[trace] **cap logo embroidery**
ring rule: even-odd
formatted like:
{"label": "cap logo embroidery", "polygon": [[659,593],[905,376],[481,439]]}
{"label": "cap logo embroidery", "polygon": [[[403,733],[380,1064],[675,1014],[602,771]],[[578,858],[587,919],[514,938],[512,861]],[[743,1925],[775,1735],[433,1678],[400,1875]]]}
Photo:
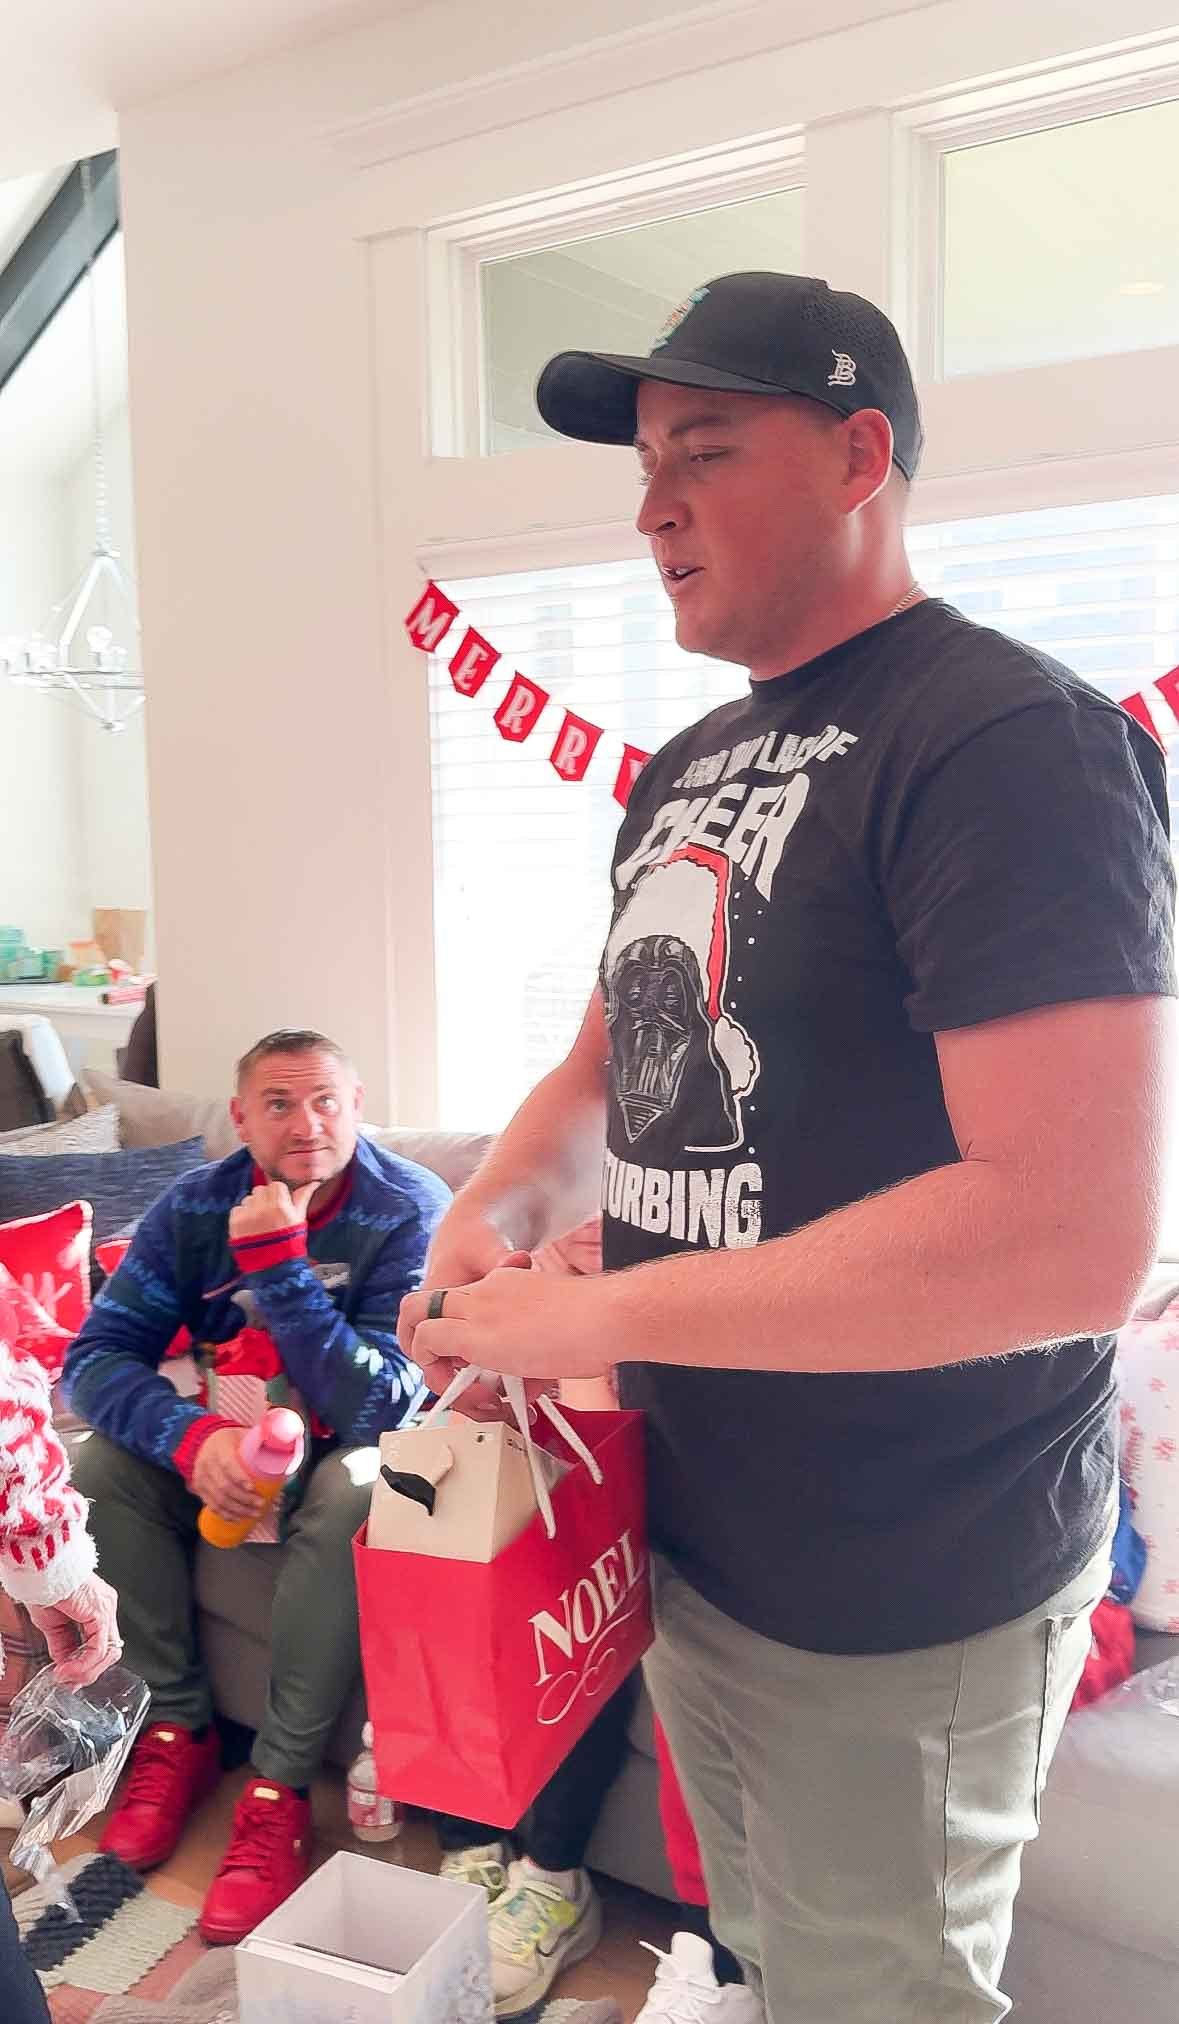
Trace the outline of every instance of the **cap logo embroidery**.
{"label": "cap logo embroidery", "polygon": [[695,290],[672,311],[651,348],[653,352],[665,346],[690,313],[692,309],[705,299],[709,292],[708,287],[702,287]]}
{"label": "cap logo embroidery", "polygon": [[834,370],[828,375],[827,384],[831,387],[856,385],[856,361],[847,353],[833,350]]}

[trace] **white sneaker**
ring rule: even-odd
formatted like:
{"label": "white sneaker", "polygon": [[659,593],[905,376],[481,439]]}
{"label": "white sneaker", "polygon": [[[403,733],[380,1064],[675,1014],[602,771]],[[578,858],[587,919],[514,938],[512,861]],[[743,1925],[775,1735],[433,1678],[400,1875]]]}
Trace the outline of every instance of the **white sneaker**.
{"label": "white sneaker", "polygon": [[518,2018],[542,2000],[561,1970],[586,1957],[597,1945],[602,1933],[601,1905],[585,1871],[576,1872],[577,1887],[571,1896],[533,1870],[524,1860],[510,1864],[507,1891],[494,1905],[488,1922],[492,1980],[497,2018]]}
{"label": "white sneaker", "polygon": [[497,1841],[492,1843],[449,1852],[444,1855],[438,1872],[440,1877],[469,1884],[485,1890],[490,1904],[495,1904],[507,1887],[509,1871],[509,1853],[505,1842]]}
{"label": "white sneaker", "polygon": [[742,1984],[721,1985],[717,1983],[711,1946],[700,1935],[681,1931],[673,1936],[670,1951],[666,1953],[646,1941],[640,1943],[659,1960],[655,1982],[634,2024],[765,2024],[764,2007],[754,1991]]}

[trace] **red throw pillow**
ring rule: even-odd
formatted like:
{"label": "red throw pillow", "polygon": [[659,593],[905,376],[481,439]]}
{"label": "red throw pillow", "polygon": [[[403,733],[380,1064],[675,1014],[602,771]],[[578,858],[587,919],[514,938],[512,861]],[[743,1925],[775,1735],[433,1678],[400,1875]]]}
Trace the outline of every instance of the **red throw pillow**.
{"label": "red throw pillow", "polygon": [[89,1307],[89,1274],[92,1222],[90,1204],[77,1201],[46,1215],[0,1224],[0,1263],[55,1323],[72,1337],[79,1330]]}
{"label": "red throw pillow", "polygon": [[1089,1704],[1132,1676],[1135,1658],[1135,1628],[1129,1607],[1108,1596],[1097,1605],[1091,1621],[1091,1647],[1070,1708],[1070,1713]]}
{"label": "red throw pillow", "polygon": [[33,1356],[46,1371],[52,1384],[61,1377],[66,1352],[73,1335],[51,1318],[4,1266],[0,1264],[0,1337],[20,1354]]}
{"label": "red throw pillow", "polygon": [[131,1240],[127,1238],[114,1238],[97,1243],[94,1248],[95,1260],[107,1277],[112,1277],[122,1263],[131,1247]]}

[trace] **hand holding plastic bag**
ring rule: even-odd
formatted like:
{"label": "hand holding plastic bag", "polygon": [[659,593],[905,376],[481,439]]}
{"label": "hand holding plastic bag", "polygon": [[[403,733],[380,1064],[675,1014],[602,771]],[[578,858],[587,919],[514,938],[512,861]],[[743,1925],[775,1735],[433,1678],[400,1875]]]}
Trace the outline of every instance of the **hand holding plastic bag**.
{"label": "hand holding plastic bag", "polygon": [[58,1680],[68,1685],[87,1686],[121,1658],[123,1648],[117,1625],[117,1594],[111,1586],[94,1574],[54,1605],[29,1605],[29,1617],[43,1633]]}
{"label": "hand holding plastic bag", "polygon": [[[0,1744],[0,1793],[29,1802],[25,1820],[10,1851],[10,1860],[43,1883],[51,1881],[57,1869],[50,1851],[52,1842],[80,1831],[109,1802],[147,1710],[150,1695],[143,1680],[116,1664],[90,1684],[75,1687],[62,1680],[52,1666],[40,1670],[13,1699],[7,1732]],[[67,1892],[61,1885],[57,1898],[72,1910]]]}

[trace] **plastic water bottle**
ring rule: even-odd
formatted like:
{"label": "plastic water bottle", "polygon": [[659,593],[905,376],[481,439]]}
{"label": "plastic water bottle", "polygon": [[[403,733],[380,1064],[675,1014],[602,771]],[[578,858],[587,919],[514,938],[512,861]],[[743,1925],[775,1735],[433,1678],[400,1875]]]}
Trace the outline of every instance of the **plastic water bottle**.
{"label": "plastic water bottle", "polygon": [[[301,1417],[290,1408],[270,1408],[256,1425],[246,1430],[239,1448],[239,1456],[266,1508],[280,1495],[286,1481],[301,1465],[304,1449],[304,1432]],[[223,1519],[205,1505],[198,1516],[198,1531],[207,1542],[217,1547],[234,1548],[245,1540],[258,1522],[257,1516],[237,1521]]]}
{"label": "plastic water bottle", "polygon": [[347,1807],[349,1823],[353,1835],[359,1840],[374,1843],[392,1840],[402,1831],[403,1815],[399,1802],[380,1794],[373,1751],[373,1727],[366,1721],[362,1734],[362,1751],[352,1765],[347,1779]]}

